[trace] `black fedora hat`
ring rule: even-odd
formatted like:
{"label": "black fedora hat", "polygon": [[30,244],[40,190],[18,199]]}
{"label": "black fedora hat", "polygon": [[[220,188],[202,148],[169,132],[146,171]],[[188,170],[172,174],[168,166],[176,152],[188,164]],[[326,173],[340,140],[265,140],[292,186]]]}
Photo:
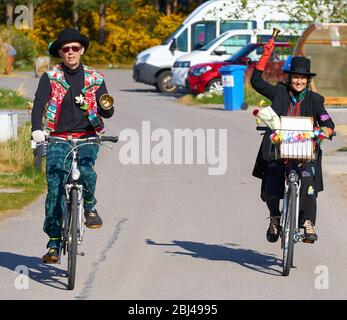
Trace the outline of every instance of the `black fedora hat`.
{"label": "black fedora hat", "polygon": [[284,71],[285,73],[294,74],[298,74],[305,75],[311,77],[316,76],[316,74],[311,72],[310,70],[310,66],[311,64],[310,60],[305,57],[297,56],[299,57],[293,57],[291,61],[290,69]]}
{"label": "black fedora hat", "polygon": [[61,31],[60,31],[58,35],[57,40],[53,42],[49,45],[48,50],[50,54],[56,57],[60,57],[58,52],[61,47],[66,43],[73,42],[78,42],[85,48],[85,52],[87,50],[89,45],[89,38],[79,33],[79,31],[73,28],[67,28]]}

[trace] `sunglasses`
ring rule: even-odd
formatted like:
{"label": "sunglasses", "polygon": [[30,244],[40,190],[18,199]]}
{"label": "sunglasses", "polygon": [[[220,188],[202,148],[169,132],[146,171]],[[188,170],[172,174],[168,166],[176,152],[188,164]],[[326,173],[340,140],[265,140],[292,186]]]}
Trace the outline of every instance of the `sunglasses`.
{"label": "sunglasses", "polygon": [[70,50],[71,48],[73,52],[79,52],[81,50],[81,46],[64,46],[66,47],[62,47],[60,50],[64,53],[68,53]]}

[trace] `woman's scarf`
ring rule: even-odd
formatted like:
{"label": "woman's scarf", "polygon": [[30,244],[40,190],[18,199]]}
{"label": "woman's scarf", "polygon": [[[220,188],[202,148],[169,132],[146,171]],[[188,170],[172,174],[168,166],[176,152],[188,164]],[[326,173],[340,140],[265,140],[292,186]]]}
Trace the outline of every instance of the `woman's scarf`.
{"label": "woman's scarf", "polygon": [[307,88],[306,88],[297,96],[296,97],[290,89],[289,92],[289,93],[291,101],[290,107],[289,107],[287,115],[290,116],[300,116],[301,107],[300,106],[302,101],[303,101],[307,91]]}

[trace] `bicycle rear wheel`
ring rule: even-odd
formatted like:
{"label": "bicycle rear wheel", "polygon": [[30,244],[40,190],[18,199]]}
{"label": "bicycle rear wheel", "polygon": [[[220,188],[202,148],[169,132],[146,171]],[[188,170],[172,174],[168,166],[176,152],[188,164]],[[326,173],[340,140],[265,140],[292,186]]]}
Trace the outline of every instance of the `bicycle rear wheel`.
{"label": "bicycle rear wheel", "polygon": [[286,211],[287,209],[286,218],[284,223],[283,238],[283,275],[288,277],[293,261],[294,246],[295,224],[296,217],[297,195],[297,188],[295,184],[292,184],[289,190],[287,206]]}
{"label": "bicycle rear wheel", "polygon": [[78,193],[77,189],[72,189],[71,192],[70,215],[70,226],[69,230],[68,251],[68,289],[73,291],[75,283],[76,268],[77,256],[77,229],[78,207]]}

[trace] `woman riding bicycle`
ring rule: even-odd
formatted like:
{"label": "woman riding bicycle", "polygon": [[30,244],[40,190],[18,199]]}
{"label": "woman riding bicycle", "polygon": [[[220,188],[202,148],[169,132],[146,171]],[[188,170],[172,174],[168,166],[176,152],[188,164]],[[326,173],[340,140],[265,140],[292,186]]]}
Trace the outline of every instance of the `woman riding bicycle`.
{"label": "woman riding bicycle", "polygon": [[[313,117],[314,126],[325,127],[330,137],[334,129],[334,124],[324,107],[324,97],[308,89],[311,80],[316,74],[310,72],[310,60],[304,57],[293,57],[289,71],[284,71],[289,74],[287,83],[279,82],[274,86],[263,79],[262,75],[268,61],[274,49],[274,40],[270,39],[264,46],[264,51],[252,74],[251,83],[255,90],[272,101],[272,108],[278,116],[298,116]],[[279,203],[283,196],[285,177],[285,167],[282,160],[275,160],[273,154],[270,153],[271,147],[271,142],[269,138],[269,134],[265,134],[260,147],[253,172],[253,176],[262,179],[261,192],[261,199],[266,202],[270,213],[270,222],[266,237],[269,242],[277,242],[280,232],[280,216]],[[305,232],[305,242],[313,243],[318,237],[314,229],[316,222],[316,213],[317,209],[316,200],[319,191],[323,191],[323,185],[321,163],[322,154],[320,150],[316,161],[307,161],[300,163],[298,168],[300,176],[302,182],[299,207],[300,212],[299,221],[299,226],[303,227]]]}

